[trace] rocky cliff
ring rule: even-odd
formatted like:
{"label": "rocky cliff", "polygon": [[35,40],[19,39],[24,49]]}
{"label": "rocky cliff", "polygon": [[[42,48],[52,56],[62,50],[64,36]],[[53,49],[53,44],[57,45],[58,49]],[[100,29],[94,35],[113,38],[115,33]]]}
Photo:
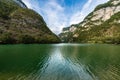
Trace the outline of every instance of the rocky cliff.
{"label": "rocky cliff", "polygon": [[[120,0],[110,0],[110,1],[104,4],[102,4],[96,7],[94,11],[89,14],[83,21],[78,24],[73,25],[67,28],[69,29],[65,30],[63,28],[63,32],[60,35],[61,39],[66,42],[73,42],[88,43],[88,42],[95,43],[114,43],[119,44],[120,42]],[[72,29],[73,31],[70,30]]]}
{"label": "rocky cliff", "polygon": [[60,42],[59,38],[54,34],[50,31],[50,30],[46,25],[46,24],[41,16],[34,11],[27,8],[25,4],[20,0],[0,0],[0,42],[1,44],[16,43],[53,43]]}

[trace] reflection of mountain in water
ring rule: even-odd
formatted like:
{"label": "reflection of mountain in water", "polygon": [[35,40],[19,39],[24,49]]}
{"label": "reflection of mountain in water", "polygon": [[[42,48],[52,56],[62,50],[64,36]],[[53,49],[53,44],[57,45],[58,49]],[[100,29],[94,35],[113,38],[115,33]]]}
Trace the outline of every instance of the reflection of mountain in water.
{"label": "reflection of mountain in water", "polygon": [[93,80],[92,76],[89,74],[88,70],[85,69],[84,65],[76,63],[75,63],[71,60],[68,58],[68,59],[63,56],[60,50],[60,48],[56,48],[52,55],[51,54],[48,60],[45,64],[42,70],[41,76],[38,76],[40,80]]}
{"label": "reflection of mountain in water", "polygon": [[[113,45],[109,45],[91,44],[58,44],[50,45],[52,44],[49,44],[45,45],[24,45],[8,46],[0,47],[0,53],[1,51],[0,58],[0,65],[1,63],[0,70],[3,70],[4,67],[4,73],[1,72],[0,75],[0,80],[45,80],[120,80],[120,68],[119,64],[120,58],[119,51],[120,53],[120,46]],[[10,56],[5,60],[6,55]],[[6,64],[2,64],[3,61],[7,63]],[[4,58],[3,60],[3,56],[5,56]],[[17,56],[16,54],[17,52]]]}

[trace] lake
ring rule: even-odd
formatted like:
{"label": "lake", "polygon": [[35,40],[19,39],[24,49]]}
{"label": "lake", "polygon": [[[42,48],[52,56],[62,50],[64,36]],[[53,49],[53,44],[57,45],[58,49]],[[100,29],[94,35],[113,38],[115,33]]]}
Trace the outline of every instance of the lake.
{"label": "lake", "polygon": [[0,45],[0,80],[120,80],[120,45],[100,44],[29,44],[27,45],[22,44],[18,45]]}

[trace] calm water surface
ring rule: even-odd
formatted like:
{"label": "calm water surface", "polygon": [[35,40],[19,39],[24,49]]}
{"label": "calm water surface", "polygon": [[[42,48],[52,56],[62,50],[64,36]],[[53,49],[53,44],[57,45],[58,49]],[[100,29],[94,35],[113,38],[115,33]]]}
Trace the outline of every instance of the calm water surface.
{"label": "calm water surface", "polygon": [[39,44],[33,44],[29,45],[0,45],[0,80],[120,80],[120,45],[116,45],[98,44]]}

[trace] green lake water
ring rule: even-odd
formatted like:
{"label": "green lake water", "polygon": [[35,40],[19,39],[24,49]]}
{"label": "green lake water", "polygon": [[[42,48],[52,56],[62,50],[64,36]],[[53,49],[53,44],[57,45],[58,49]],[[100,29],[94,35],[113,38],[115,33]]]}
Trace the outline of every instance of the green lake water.
{"label": "green lake water", "polygon": [[0,45],[0,80],[120,80],[120,45],[97,44],[36,44],[24,45],[20,44],[22,45]]}

